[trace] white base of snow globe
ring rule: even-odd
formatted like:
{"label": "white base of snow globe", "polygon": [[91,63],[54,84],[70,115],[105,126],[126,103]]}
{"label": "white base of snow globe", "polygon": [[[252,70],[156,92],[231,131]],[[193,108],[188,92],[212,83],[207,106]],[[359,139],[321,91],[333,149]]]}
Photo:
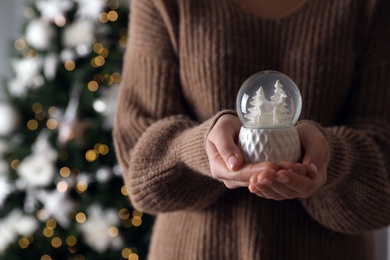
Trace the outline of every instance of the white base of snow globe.
{"label": "white base of snow globe", "polygon": [[301,153],[300,144],[298,133],[295,127],[279,128],[247,128],[242,126],[239,135],[238,145],[241,149],[243,153],[245,162],[250,163],[256,163],[266,161],[279,162],[288,161],[297,162],[300,158]]}

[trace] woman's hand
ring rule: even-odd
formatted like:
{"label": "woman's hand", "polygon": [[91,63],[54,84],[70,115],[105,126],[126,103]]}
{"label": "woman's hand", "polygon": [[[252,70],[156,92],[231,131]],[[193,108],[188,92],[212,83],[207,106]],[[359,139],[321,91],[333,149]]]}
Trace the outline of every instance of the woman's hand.
{"label": "woman's hand", "polygon": [[236,142],[242,124],[237,116],[227,114],[222,116],[216,123],[209,133],[206,144],[206,150],[209,160],[211,173],[214,178],[220,180],[229,188],[248,187],[251,177],[260,172],[275,172],[278,168],[277,164],[270,162],[264,162],[256,164],[243,164],[244,162],[242,154]]}
{"label": "woman's hand", "polygon": [[327,175],[327,169],[330,155],[328,143],[321,131],[313,124],[308,123],[301,123],[297,128],[303,153],[302,163],[283,162],[278,164],[279,168],[276,172],[272,173],[259,172],[258,174],[252,176],[248,187],[251,192],[263,197],[276,200],[281,200],[297,198],[306,198],[312,195],[318,189],[326,183]]}
{"label": "woman's hand", "polygon": [[243,156],[236,142],[241,126],[240,120],[235,115],[224,115],[217,122],[210,132],[206,144],[206,150],[210,164],[211,173],[214,178],[222,181],[227,188],[248,187],[249,191],[261,197],[277,200],[281,200],[297,198],[306,198],[310,196],[319,188],[325,184],[327,175],[326,172],[329,160],[329,147],[327,141],[322,133],[314,124],[308,123],[303,123],[297,126],[299,136],[303,153],[302,163],[282,162],[277,164],[272,162],[262,162],[254,164],[244,164]]}

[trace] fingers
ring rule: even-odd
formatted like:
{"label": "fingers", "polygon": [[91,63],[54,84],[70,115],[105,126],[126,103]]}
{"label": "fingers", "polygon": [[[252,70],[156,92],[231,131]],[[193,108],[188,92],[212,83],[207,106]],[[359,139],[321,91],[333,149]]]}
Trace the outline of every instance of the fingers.
{"label": "fingers", "polygon": [[[302,164],[287,163],[279,164],[280,170],[275,172],[267,171],[263,171],[250,179],[249,190],[259,196],[266,198],[277,200],[282,200],[298,198],[306,198],[312,195],[312,194],[319,186],[319,182],[318,173],[315,167],[308,169]],[[299,174],[293,170],[295,170],[301,173]]]}

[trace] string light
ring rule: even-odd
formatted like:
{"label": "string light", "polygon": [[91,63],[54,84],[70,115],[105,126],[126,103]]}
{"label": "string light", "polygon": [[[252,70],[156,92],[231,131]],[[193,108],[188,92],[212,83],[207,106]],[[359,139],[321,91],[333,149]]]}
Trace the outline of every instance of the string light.
{"label": "string light", "polygon": [[57,183],[56,187],[59,192],[66,192],[68,189],[68,185],[66,181],[61,181]]}
{"label": "string light", "polygon": [[15,40],[14,44],[14,48],[20,51],[26,48],[27,46],[27,44],[25,40],[21,39],[16,39],[18,40]]}
{"label": "string light", "polygon": [[91,63],[92,67],[97,68],[103,66],[105,63],[105,59],[104,57],[99,55],[100,56],[94,57],[91,61]]}
{"label": "string light", "polygon": [[133,226],[137,227],[141,225],[142,223],[142,218],[136,216],[132,218],[131,222]]}
{"label": "string light", "polygon": [[109,236],[115,238],[113,237],[117,237],[119,235],[119,231],[117,227],[113,226],[108,229],[108,234]]}
{"label": "string light", "polygon": [[57,223],[54,219],[50,219],[46,222],[46,226],[51,228],[54,229],[57,227]]}
{"label": "string light", "polygon": [[46,113],[43,111],[41,111],[35,114],[35,118],[40,121],[44,120],[46,117]]}
{"label": "string light", "polygon": [[129,193],[125,185],[124,184],[121,188],[121,192],[123,196],[128,196],[129,194]]}
{"label": "string light", "polygon": [[119,16],[117,12],[113,10],[112,10],[108,12],[107,17],[109,21],[113,22],[117,20]]}
{"label": "string light", "polygon": [[43,106],[39,103],[37,102],[32,105],[32,110],[34,113],[38,113],[42,111],[43,110]]}
{"label": "string light", "polygon": [[114,80],[113,76],[109,74],[105,74],[103,77],[103,80],[104,84],[108,85],[112,85],[114,81]]}
{"label": "string light", "polygon": [[54,23],[59,27],[61,27],[65,26],[66,22],[66,18],[63,16],[58,16],[54,19]]}
{"label": "string light", "polygon": [[108,5],[112,10],[116,10],[119,6],[119,2],[115,0],[110,0],[112,1],[109,1]]}
{"label": "string light", "polygon": [[123,208],[119,210],[118,215],[120,219],[125,220],[129,218],[130,216],[130,212],[127,210],[129,209]]}
{"label": "string light", "polygon": [[41,209],[37,211],[36,215],[39,220],[43,221],[45,220],[49,217],[47,212],[43,209]]}
{"label": "string light", "polygon": [[54,230],[52,228],[48,227],[46,227],[45,229],[44,227],[43,233],[45,237],[49,238],[53,236],[54,234]]}
{"label": "string light", "polygon": [[25,237],[21,237],[23,238],[20,238],[18,242],[19,246],[23,249],[26,249],[30,244],[29,240]]}
{"label": "string light", "polygon": [[99,21],[102,23],[107,23],[109,19],[108,20],[108,16],[106,12],[101,12],[99,15]]}
{"label": "string light", "polygon": [[109,147],[107,145],[99,143],[97,143],[96,145],[95,143],[94,149],[96,152],[102,155],[107,155],[109,152]]}
{"label": "string light", "polygon": [[74,247],[77,243],[77,238],[74,236],[68,236],[66,240],[66,244],[71,247]]}
{"label": "string light", "polygon": [[65,178],[69,177],[71,173],[71,170],[67,167],[62,167],[59,172],[62,177]]}
{"label": "string light", "polygon": [[137,254],[133,253],[131,253],[128,258],[128,260],[139,260],[139,258]]}
{"label": "string light", "polygon": [[48,120],[47,120],[46,124],[47,128],[53,130],[57,128],[58,124],[58,122],[54,119],[50,119]]}
{"label": "string light", "polygon": [[51,106],[48,111],[49,115],[52,117],[57,117],[59,114],[59,109],[57,107],[53,106]]}
{"label": "string light", "polygon": [[36,50],[30,49],[29,49],[26,54],[26,56],[30,58],[34,58],[38,56],[38,52]]}
{"label": "string light", "polygon": [[65,61],[64,65],[65,69],[69,71],[73,71],[75,69],[76,65],[74,61],[72,60],[69,60]]}
{"label": "string light", "polygon": [[96,160],[98,157],[98,153],[94,150],[88,150],[85,154],[85,158],[88,162],[92,162]]}
{"label": "string light", "polygon": [[27,128],[32,131],[37,130],[38,126],[38,122],[34,119],[32,119],[28,121],[27,124]]}
{"label": "string light", "polygon": [[13,170],[17,170],[16,169],[20,162],[20,160],[16,159],[15,159],[11,161],[10,165]]}
{"label": "string light", "polygon": [[122,257],[127,259],[132,253],[132,250],[129,248],[123,248],[121,252]]}
{"label": "string light", "polygon": [[80,224],[85,222],[87,218],[85,214],[86,213],[80,212],[76,214],[75,218],[76,222],[80,223]]}
{"label": "string light", "polygon": [[57,237],[55,237],[51,240],[51,244],[54,248],[58,248],[61,247],[62,243],[62,242],[61,238]]}
{"label": "string light", "polygon": [[92,92],[94,92],[98,90],[99,86],[99,85],[96,81],[92,80],[94,81],[90,81],[87,86],[88,89]]}
{"label": "string light", "polygon": [[75,190],[77,191],[75,192],[81,193],[85,192],[88,188],[88,183],[85,181],[79,181],[76,185]]}

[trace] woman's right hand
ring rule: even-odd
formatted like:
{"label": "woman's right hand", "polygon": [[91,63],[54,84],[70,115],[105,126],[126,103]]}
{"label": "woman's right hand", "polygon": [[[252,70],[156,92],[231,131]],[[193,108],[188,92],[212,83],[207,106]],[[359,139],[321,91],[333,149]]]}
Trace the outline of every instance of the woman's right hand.
{"label": "woman's right hand", "polygon": [[209,160],[211,173],[214,178],[223,182],[227,188],[231,189],[241,187],[248,187],[252,176],[261,172],[263,176],[272,175],[278,170],[278,165],[271,162],[265,162],[254,164],[244,164],[243,156],[240,149],[236,143],[242,124],[238,117],[230,114],[227,114],[220,117],[209,133],[206,143],[206,150]]}

